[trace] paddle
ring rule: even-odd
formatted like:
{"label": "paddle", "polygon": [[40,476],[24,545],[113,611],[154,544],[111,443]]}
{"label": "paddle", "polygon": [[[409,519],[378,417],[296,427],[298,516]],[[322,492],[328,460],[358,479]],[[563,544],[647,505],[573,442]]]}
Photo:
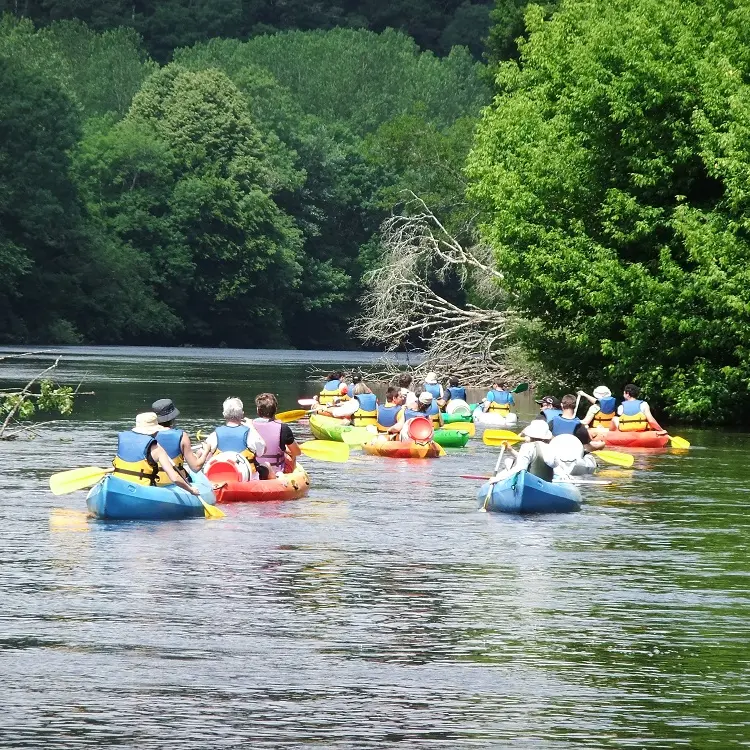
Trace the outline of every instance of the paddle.
{"label": "paddle", "polygon": [[103,469],[98,467],[91,466],[57,473],[51,476],[49,482],[50,488],[53,494],[58,495],[68,494],[75,491],[92,487],[105,476],[113,471],[113,467]]}
{"label": "paddle", "polygon": [[282,423],[287,423],[294,422],[305,417],[310,411],[303,409],[299,410],[293,410],[277,413],[275,417],[276,420]]}
{"label": "paddle", "polygon": [[522,382],[524,383],[520,383],[510,392],[513,393],[521,393],[527,391],[530,385],[526,382]]}
{"label": "paddle", "polygon": [[500,430],[486,429],[483,434],[483,442],[488,445],[493,446],[500,446],[506,442],[519,442],[525,439],[523,436],[508,430]]}
{"label": "paddle", "polygon": [[202,504],[204,508],[204,514],[206,518],[210,518],[217,519],[225,517],[226,514],[217,507],[209,504],[204,501],[198,494],[197,499],[199,499]]}
{"label": "paddle", "polygon": [[444,424],[441,429],[447,430],[468,432],[470,437],[474,437],[476,433],[476,428],[473,422],[456,422],[452,423]]}
{"label": "paddle", "polygon": [[598,450],[591,454],[608,464],[619,466],[625,468],[631,468],[634,462],[634,458],[632,454],[616,452],[617,451]]}
{"label": "paddle", "polygon": [[342,442],[338,442],[321,440],[312,440],[302,443],[299,447],[303,453],[308,456],[319,460],[335,462],[346,462],[349,458],[350,451],[348,445]]}
{"label": "paddle", "polygon": [[[497,475],[500,466],[506,449],[506,445],[504,442],[494,468],[493,472],[493,476]],[[488,491],[485,498],[484,502],[482,506],[482,510],[486,512],[486,507],[492,494],[494,486],[491,482],[488,486]]]}
{"label": "paddle", "polygon": [[363,443],[373,439],[378,433],[377,428],[371,424],[372,430],[368,427],[356,426],[349,429],[345,429],[341,431],[341,437],[344,443],[351,446],[360,447]]}
{"label": "paddle", "polygon": [[677,436],[669,436],[670,443],[671,447],[685,449],[689,448],[691,444],[685,439],[681,437]]}

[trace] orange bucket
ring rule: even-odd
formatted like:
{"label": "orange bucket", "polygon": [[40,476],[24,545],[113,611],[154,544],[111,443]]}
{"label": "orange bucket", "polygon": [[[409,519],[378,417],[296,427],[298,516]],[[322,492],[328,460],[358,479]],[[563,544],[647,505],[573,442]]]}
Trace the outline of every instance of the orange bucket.
{"label": "orange bucket", "polygon": [[433,439],[434,431],[431,419],[424,417],[414,417],[409,422],[407,431],[411,439],[417,442],[424,443],[429,442]]}

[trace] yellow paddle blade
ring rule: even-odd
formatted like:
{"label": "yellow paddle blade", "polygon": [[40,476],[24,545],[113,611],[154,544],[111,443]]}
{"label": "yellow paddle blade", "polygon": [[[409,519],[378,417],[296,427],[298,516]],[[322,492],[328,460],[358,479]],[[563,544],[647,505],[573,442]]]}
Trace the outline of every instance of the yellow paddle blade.
{"label": "yellow paddle blade", "polygon": [[689,448],[691,444],[685,439],[681,437],[677,436],[670,436],[670,445],[675,448],[680,448],[685,449]]}
{"label": "yellow paddle blade", "polygon": [[51,476],[49,482],[50,488],[54,495],[60,495],[70,493],[78,490],[90,488],[98,482],[109,473],[113,471],[113,468],[101,468],[92,466],[57,473]]}
{"label": "yellow paddle blade", "polygon": [[204,507],[204,513],[206,518],[217,519],[225,517],[226,514],[217,507],[206,503],[203,499],[199,497],[199,498]]}
{"label": "yellow paddle blade", "polygon": [[278,413],[275,418],[278,422],[287,423],[294,422],[304,417],[308,414],[307,410],[302,409],[300,410],[294,410]]}
{"label": "yellow paddle blade", "polygon": [[614,451],[600,450],[592,454],[604,462],[613,465],[619,466],[625,468],[631,468],[634,462],[634,458],[632,454],[618,452]]}
{"label": "yellow paddle blade", "polygon": [[517,442],[522,441],[525,439],[515,432],[508,430],[504,430],[486,429],[483,434],[483,442],[486,444],[495,446],[500,445],[504,442]]}
{"label": "yellow paddle blade", "polygon": [[476,433],[476,429],[473,422],[456,422],[442,425],[442,429],[449,430],[454,430],[468,432],[470,437],[474,437]]}
{"label": "yellow paddle blade", "polygon": [[325,461],[340,462],[346,462],[349,458],[349,446],[343,442],[339,442],[320,440],[311,440],[303,443],[299,446],[302,452],[309,457]]}
{"label": "yellow paddle blade", "polygon": [[365,442],[367,442],[377,435],[377,429],[374,433],[363,427],[354,427],[350,429],[341,431],[341,435],[343,442],[350,446],[359,447]]}

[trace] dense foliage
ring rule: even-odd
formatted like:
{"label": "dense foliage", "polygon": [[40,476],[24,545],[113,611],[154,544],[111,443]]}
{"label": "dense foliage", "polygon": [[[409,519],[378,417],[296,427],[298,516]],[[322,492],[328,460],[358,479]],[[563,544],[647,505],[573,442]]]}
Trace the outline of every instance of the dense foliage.
{"label": "dense foliage", "polygon": [[175,52],[175,62],[161,68],[147,56],[132,28],[97,32],[78,22],[56,22],[40,29],[6,15],[0,24],[0,76],[3,82],[0,194],[0,309],[2,338],[7,341],[180,343],[243,345],[347,346],[363,274],[377,255],[374,238],[381,221],[415,180],[444,206],[457,202],[461,171],[481,106],[490,98],[479,67],[461,47],[442,58],[422,51],[403,33],[345,29],[260,36],[247,42],[217,39]]}
{"label": "dense foliage", "polygon": [[548,21],[538,7],[527,12],[530,37],[522,44],[520,61],[502,64],[497,77],[498,98],[486,112],[470,159],[471,195],[487,213],[482,232],[493,247],[515,307],[533,321],[522,333],[528,347],[551,372],[570,383],[638,381],[675,416],[702,419],[738,418],[737,404],[748,395],[750,380],[750,300],[748,198],[750,194],[750,5],[722,0],[687,2],[682,0],[566,1]]}

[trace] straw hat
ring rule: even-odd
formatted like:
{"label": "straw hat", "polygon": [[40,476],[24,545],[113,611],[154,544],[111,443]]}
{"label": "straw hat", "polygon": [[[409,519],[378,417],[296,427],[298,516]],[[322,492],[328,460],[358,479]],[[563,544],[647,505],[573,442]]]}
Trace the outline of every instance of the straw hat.
{"label": "straw hat", "polygon": [[436,384],[438,383],[437,376],[435,372],[429,372],[425,378],[425,383],[428,384]]}
{"label": "straw hat", "polygon": [[597,387],[593,392],[594,397],[599,400],[611,397],[611,390],[607,387],[602,385]]}
{"label": "straw hat", "polygon": [[131,429],[134,432],[145,435],[152,435],[155,433],[164,429],[157,421],[157,416],[155,412],[145,412],[136,415],[135,427]]}
{"label": "straw hat", "polygon": [[553,436],[549,428],[547,421],[542,419],[535,419],[526,427],[522,430],[520,434],[532,439],[543,440],[550,440]]}

